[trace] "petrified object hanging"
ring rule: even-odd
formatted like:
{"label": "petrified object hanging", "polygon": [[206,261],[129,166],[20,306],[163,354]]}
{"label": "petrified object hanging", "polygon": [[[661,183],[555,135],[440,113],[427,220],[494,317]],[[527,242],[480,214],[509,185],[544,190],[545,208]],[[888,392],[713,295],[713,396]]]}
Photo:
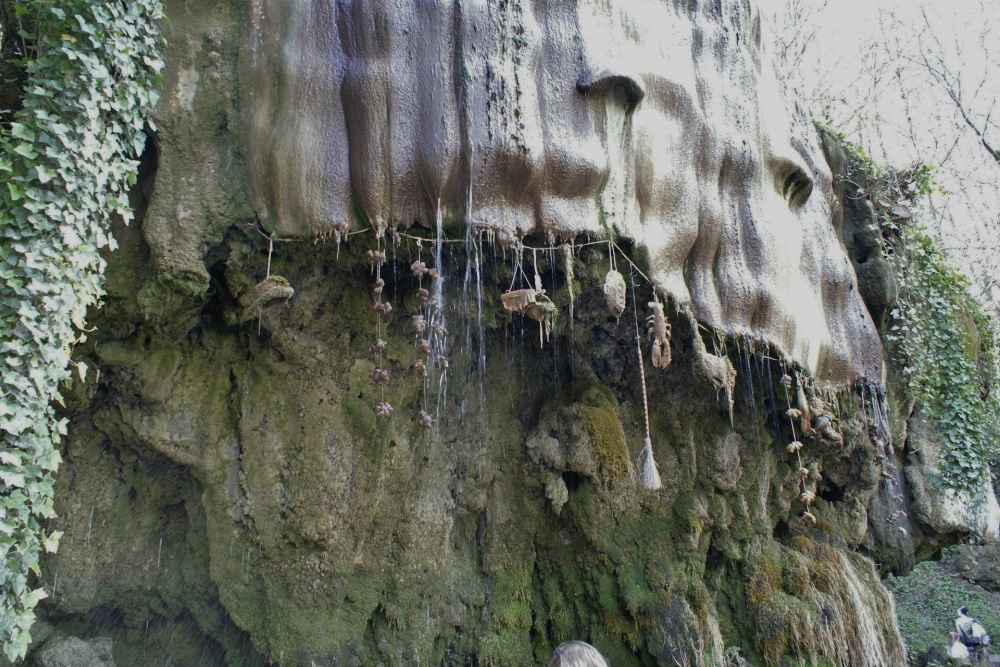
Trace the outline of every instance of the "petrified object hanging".
{"label": "petrified object hanging", "polygon": [[648,338],[652,341],[651,356],[653,366],[657,368],[665,368],[669,366],[672,359],[670,346],[671,324],[666,321],[663,304],[657,300],[647,303],[654,313],[647,320],[648,328],[647,332]]}
{"label": "petrified object hanging", "polygon": [[618,319],[624,311],[626,299],[626,284],[623,276],[616,270],[612,269],[606,274],[604,282],[603,289],[608,309]]}
{"label": "petrified object hanging", "polygon": [[247,315],[246,319],[272,311],[287,304],[294,294],[294,290],[287,279],[278,275],[270,275],[261,282],[255,285],[251,293],[252,300],[245,313]]}
{"label": "petrified object hanging", "polygon": [[550,338],[557,309],[555,305],[545,294],[545,290],[539,290],[530,288],[507,291],[501,295],[501,300],[505,309],[510,312],[518,312],[540,323],[540,340],[542,344]]}

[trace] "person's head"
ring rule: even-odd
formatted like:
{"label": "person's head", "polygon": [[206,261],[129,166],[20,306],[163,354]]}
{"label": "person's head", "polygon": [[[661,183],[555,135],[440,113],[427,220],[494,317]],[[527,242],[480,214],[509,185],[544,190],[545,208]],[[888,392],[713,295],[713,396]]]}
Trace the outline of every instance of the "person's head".
{"label": "person's head", "polygon": [[959,636],[957,632],[951,632],[948,634],[949,638],[949,645],[953,645],[959,641]]}
{"label": "person's head", "polygon": [[547,667],[609,667],[608,663],[598,651],[588,643],[576,640],[571,640],[557,647]]}
{"label": "person's head", "polygon": [[968,615],[968,611],[967,607],[963,606],[962,606],[958,608],[958,614],[961,615]]}

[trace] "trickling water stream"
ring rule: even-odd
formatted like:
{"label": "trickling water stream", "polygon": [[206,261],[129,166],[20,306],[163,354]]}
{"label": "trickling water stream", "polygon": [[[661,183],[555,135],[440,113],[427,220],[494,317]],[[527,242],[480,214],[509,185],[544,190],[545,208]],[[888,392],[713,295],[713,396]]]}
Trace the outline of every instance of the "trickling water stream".
{"label": "trickling water stream", "polygon": [[[465,315],[466,325],[466,354],[471,357],[473,348],[473,331],[475,336],[476,364],[474,364],[475,379],[478,390],[477,394],[479,418],[483,429],[487,429],[487,411],[484,385],[487,365],[485,332],[483,324],[484,297],[483,292],[483,238],[484,232],[475,225],[473,219],[473,187],[470,181],[467,192],[465,214],[465,248],[466,258],[465,277],[463,285],[463,300],[462,311]],[[470,317],[473,304],[470,285],[474,279],[474,296],[475,318]],[[469,372],[474,371],[471,363]]]}
{"label": "trickling water stream", "polygon": [[885,522],[887,530],[875,530],[878,536],[896,548],[899,554],[894,566],[904,572],[910,570],[915,563],[915,528],[907,512],[907,489],[901,460],[893,442],[885,392],[882,387],[861,387],[864,414],[869,426],[870,436],[878,449],[880,473],[878,499],[878,506],[872,508],[873,520]]}

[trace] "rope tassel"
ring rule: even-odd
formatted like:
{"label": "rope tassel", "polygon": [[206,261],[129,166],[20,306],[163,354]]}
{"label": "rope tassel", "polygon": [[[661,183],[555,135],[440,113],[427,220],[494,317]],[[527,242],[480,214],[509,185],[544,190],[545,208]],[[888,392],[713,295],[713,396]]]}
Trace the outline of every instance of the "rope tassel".
{"label": "rope tassel", "polygon": [[644,448],[642,454],[642,462],[641,483],[643,488],[649,490],[658,490],[662,488],[662,484],[653,455],[650,437],[644,438]]}
{"label": "rope tassel", "polygon": [[654,457],[651,443],[648,404],[648,398],[641,345],[641,337],[639,331],[635,292],[635,282],[634,274],[631,278],[633,310],[635,324],[637,353],[639,364],[644,413],[645,429],[644,447],[641,455],[642,463],[640,482],[643,488],[647,490],[658,490],[662,488],[662,484]]}

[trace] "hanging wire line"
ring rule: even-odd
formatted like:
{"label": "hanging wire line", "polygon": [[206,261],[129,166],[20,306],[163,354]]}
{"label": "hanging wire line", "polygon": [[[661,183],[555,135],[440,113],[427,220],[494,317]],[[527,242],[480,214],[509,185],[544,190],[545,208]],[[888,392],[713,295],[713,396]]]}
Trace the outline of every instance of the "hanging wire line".
{"label": "hanging wire line", "polygon": [[[652,280],[636,265],[620,247],[610,239],[602,239],[583,243],[576,243],[572,245],[573,250],[595,245],[607,244],[617,252],[631,267],[634,271],[650,284],[654,284]],[[279,238],[276,233],[266,234],[257,223],[251,227],[271,243],[278,242],[308,242],[306,238]],[[413,240],[419,242],[434,241],[434,238],[397,231],[392,232],[395,237]],[[547,246],[531,246],[518,243],[519,249],[535,251],[557,251],[562,244]],[[356,230],[341,235],[345,238],[372,232],[371,228]],[[465,239],[440,239],[440,243],[466,243]]]}
{"label": "hanging wire line", "polygon": [[524,271],[521,263],[519,259],[515,259],[515,262],[511,284],[507,291],[512,291],[517,281],[518,273],[523,278],[524,282],[530,285],[532,284],[527,275]]}
{"label": "hanging wire line", "polygon": [[[790,389],[782,383],[784,387],[784,391],[786,400],[786,405],[790,414],[791,408]],[[798,441],[795,429],[795,421],[789,413],[789,421],[792,433],[793,443]],[[799,466],[799,470],[802,470],[803,466],[802,458],[799,449],[796,449],[795,454]],[[806,479],[801,479],[798,486],[804,494],[807,490]],[[808,503],[807,505],[807,512],[811,511]],[[783,372],[787,374],[787,370],[783,368]]]}

